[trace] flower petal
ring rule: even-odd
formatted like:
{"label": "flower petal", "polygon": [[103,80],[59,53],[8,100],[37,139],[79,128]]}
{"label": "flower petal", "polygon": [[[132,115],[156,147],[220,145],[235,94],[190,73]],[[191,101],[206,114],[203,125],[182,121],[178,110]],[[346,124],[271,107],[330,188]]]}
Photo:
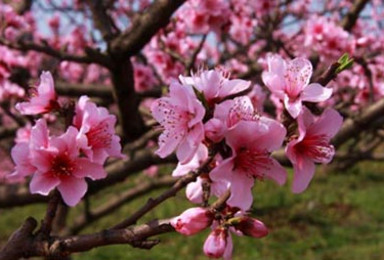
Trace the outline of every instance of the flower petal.
{"label": "flower petal", "polygon": [[31,193],[35,194],[36,193],[43,195],[48,195],[50,191],[60,184],[60,180],[56,177],[49,173],[42,173],[38,172],[34,174],[30,183],[30,189]]}
{"label": "flower petal", "polygon": [[304,101],[313,102],[321,102],[326,100],[331,97],[333,90],[330,88],[326,88],[321,85],[317,83],[312,83],[305,87],[301,95],[301,99]]}
{"label": "flower petal", "polygon": [[275,181],[275,182],[281,186],[282,184],[283,186],[286,181],[287,177],[287,173],[284,167],[283,167],[274,159],[272,158],[270,159],[271,163],[269,166],[269,169],[265,177]]}
{"label": "flower petal", "polygon": [[296,99],[295,101],[290,101],[288,96],[285,96],[284,99],[284,103],[285,107],[289,113],[294,119],[297,118],[300,113],[302,109],[302,103],[300,99]]}
{"label": "flower petal", "polygon": [[104,178],[108,175],[107,174],[102,165],[95,163],[89,161],[89,159],[83,158],[77,158],[75,164],[76,162],[76,166],[74,172],[73,170],[73,175],[79,178],[89,177],[93,180],[96,180]]}
{"label": "flower petal", "polygon": [[87,190],[87,184],[85,180],[72,177],[69,177],[64,179],[58,187],[58,189],[60,192],[64,201],[67,205],[72,207],[79,203],[81,199],[85,194]]}
{"label": "flower petal", "polygon": [[296,164],[294,164],[294,173],[292,187],[292,192],[295,193],[300,193],[304,191],[308,186],[315,173],[315,165],[313,161],[308,158],[301,158],[301,160]]}

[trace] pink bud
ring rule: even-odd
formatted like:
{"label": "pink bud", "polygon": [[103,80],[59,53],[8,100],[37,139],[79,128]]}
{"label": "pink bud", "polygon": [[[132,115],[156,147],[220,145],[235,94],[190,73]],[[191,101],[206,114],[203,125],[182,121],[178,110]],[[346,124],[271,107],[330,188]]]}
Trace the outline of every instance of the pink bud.
{"label": "pink bud", "polygon": [[226,230],[222,228],[217,228],[210,233],[205,242],[204,245],[203,249],[205,254],[209,257],[214,258],[219,258],[223,256],[225,252],[225,250],[227,246],[227,239],[228,235],[227,230]]}
{"label": "pink bud", "polygon": [[224,126],[222,121],[216,118],[213,118],[207,122],[204,127],[206,137],[211,140],[215,142],[219,142],[223,139],[225,132]]}
{"label": "pink bud", "polygon": [[239,222],[234,227],[245,235],[257,238],[260,238],[265,236],[268,235],[268,230],[264,223],[256,219],[245,216],[240,218]]}
{"label": "pink bud", "polygon": [[172,219],[170,223],[175,229],[178,232],[184,235],[192,235],[198,233],[206,228],[211,225],[213,218],[213,214],[209,210],[199,207],[191,208],[185,211],[179,216]]}

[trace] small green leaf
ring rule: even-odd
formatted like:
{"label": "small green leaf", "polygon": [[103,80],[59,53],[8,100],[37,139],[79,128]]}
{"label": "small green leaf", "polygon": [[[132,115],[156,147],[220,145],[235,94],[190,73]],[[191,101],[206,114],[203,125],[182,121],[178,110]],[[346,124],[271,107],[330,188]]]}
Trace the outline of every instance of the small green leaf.
{"label": "small green leaf", "polygon": [[336,72],[337,74],[343,71],[344,70],[351,68],[353,64],[354,60],[351,58],[350,58],[348,53],[344,53],[338,60],[339,66],[336,70]]}

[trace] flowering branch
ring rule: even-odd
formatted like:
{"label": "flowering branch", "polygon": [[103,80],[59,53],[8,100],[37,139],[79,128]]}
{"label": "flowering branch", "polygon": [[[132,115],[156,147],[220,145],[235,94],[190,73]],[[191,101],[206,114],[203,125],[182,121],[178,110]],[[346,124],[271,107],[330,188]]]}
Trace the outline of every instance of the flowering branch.
{"label": "flowering branch", "polygon": [[156,179],[141,183],[133,188],[126,191],[108,200],[108,202],[96,208],[90,212],[88,216],[83,215],[74,220],[74,224],[69,229],[71,234],[77,234],[87,226],[97,220],[108,215],[127,203],[137,198],[142,195],[147,194],[151,191],[161,188],[168,187],[172,185],[176,182],[176,179],[170,176],[164,176]]}
{"label": "flowering branch", "polygon": [[188,174],[179,179],[171,188],[163,193],[157,197],[153,199],[148,199],[147,203],[125,220],[114,226],[113,225],[113,229],[119,229],[124,228],[136,223],[137,220],[139,219],[151,210],[167,199],[173,196],[184,187],[191,182],[195,181],[198,176],[203,172],[207,171],[208,168],[213,159],[211,155],[199,168],[199,169],[194,172]]}

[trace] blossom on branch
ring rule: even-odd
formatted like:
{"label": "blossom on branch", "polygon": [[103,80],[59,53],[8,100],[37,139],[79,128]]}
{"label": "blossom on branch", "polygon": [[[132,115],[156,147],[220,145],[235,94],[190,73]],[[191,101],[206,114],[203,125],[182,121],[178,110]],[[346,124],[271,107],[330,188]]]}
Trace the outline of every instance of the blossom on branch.
{"label": "blossom on branch", "polygon": [[40,78],[40,82],[33,91],[34,91],[31,96],[29,101],[16,104],[16,108],[21,114],[28,115],[35,115],[48,112],[52,110],[60,107],[57,101],[57,96],[54,87],[54,82],[52,76],[50,72],[45,71],[41,74]]}
{"label": "blossom on branch", "polygon": [[288,61],[283,60],[279,55],[270,55],[267,57],[268,65],[268,71],[264,71],[262,74],[262,78],[264,83],[274,95],[275,95],[283,102],[286,109],[293,118],[297,118],[302,109],[302,101],[313,102],[319,102],[327,100],[332,94],[332,89],[324,87],[317,83],[313,83],[309,84],[313,69],[310,61],[304,58],[298,58]]}
{"label": "blossom on branch", "polygon": [[91,162],[88,158],[80,157],[80,152],[77,140],[78,130],[71,125],[66,132],[58,137],[53,137],[49,139],[49,143],[47,147],[37,147],[30,149],[31,164],[37,169],[34,173],[30,185],[30,189],[32,193],[36,193],[47,196],[50,191],[57,187],[65,203],[70,206],[75,206],[85,194],[87,189],[87,184],[84,177],[90,178],[93,180],[101,179],[106,177],[106,173],[102,165]]}
{"label": "blossom on branch", "polygon": [[118,158],[122,158],[125,156],[121,152],[120,138],[115,133],[114,127],[116,123],[116,117],[108,112],[108,110],[102,107],[98,107],[86,96],[81,96],[77,104],[73,121],[74,126],[79,130],[78,138],[82,151],[91,161],[102,165],[109,156],[112,156]]}
{"label": "blossom on branch", "polygon": [[278,122],[270,119],[261,117],[258,121],[241,121],[233,128],[228,131],[225,137],[226,142],[232,150],[232,156],[224,160],[215,168],[211,171],[210,176],[212,180],[217,181],[223,179],[229,182],[231,194],[226,204],[232,207],[237,207],[245,211],[249,209],[253,200],[251,189],[254,183],[254,179],[258,179],[262,180],[265,178],[272,179],[280,185],[284,184],[286,180],[286,171],[276,160],[270,157],[270,153],[281,146],[286,134],[285,128]]}
{"label": "blossom on branch", "polygon": [[304,108],[298,119],[299,136],[288,143],[286,150],[286,154],[292,163],[294,168],[294,175],[292,189],[293,193],[299,193],[304,191],[308,186],[315,172],[315,163],[319,163],[328,164],[332,159],[335,152],[334,147],[330,143],[331,138],[338,132],[341,127],[343,119],[341,115],[336,110],[328,109],[318,118],[312,115],[308,109]]}
{"label": "blossom on branch", "polygon": [[175,81],[170,85],[169,96],[158,99],[152,105],[151,109],[153,117],[159,122],[164,129],[163,133],[159,136],[159,148],[156,152],[159,156],[163,158],[169,155],[176,150],[177,157],[182,165],[188,162],[192,159],[204,137],[204,129],[202,120],[205,114],[205,110],[203,106],[196,96],[191,86],[183,85]]}

